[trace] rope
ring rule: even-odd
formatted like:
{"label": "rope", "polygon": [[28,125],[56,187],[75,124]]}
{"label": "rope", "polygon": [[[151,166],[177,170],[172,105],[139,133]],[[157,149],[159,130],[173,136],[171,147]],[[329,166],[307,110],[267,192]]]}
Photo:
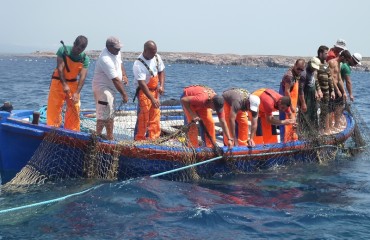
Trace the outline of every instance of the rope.
{"label": "rope", "polygon": [[213,150],[215,154],[219,156],[223,154],[223,150],[219,147],[217,145],[213,140],[212,137],[208,131],[202,120],[200,120],[199,123],[205,133],[207,138],[209,139],[213,146]]}
{"label": "rope", "polygon": [[67,195],[57,198],[49,200],[31,204],[17,207],[13,208],[0,210],[0,214],[2,214],[16,211],[29,208],[45,205],[53,203],[62,201],[75,196],[81,195],[88,192],[92,190],[94,190],[102,186],[104,184],[100,184],[100,185],[92,187],[83,191]]}
{"label": "rope", "polygon": [[220,156],[213,158],[200,162],[193,164],[178,168],[163,172],[156,174],[150,175],[151,178],[153,178],[165,175],[170,173],[177,172],[183,170],[200,165],[207,163],[223,158],[223,156]]}

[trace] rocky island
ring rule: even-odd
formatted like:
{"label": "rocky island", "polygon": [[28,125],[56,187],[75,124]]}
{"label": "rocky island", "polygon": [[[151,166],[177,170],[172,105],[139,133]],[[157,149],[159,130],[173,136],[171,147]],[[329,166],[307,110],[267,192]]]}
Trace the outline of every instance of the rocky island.
{"label": "rocky island", "polygon": [[[191,64],[201,64],[246,66],[257,67],[267,67],[284,68],[292,66],[296,60],[296,59],[301,58],[308,60],[310,59],[310,57],[296,56],[268,55],[248,55],[226,54],[212,54],[206,53],[184,52],[159,52],[164,62],[168,64],[180,63]],[[134,61],[141,52],[122,52],[123,61]],[[365,71],[369,71],[370,63],[370,58],[364,57],[362,61],[362,65],[353,69]],[[38,51],[31,54],[32,57],[56,57],[55,53],[51,52],[46,52]],[[101,51],[99,50],[89,50],[91,51],[86,51],[87,55],[92,59],[97,59]]]}

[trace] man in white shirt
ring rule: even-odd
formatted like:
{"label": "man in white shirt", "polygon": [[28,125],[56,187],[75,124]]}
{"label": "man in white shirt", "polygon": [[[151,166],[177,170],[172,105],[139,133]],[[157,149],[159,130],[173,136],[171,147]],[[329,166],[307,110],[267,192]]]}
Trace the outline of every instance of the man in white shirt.
{"label": "man in white shirt", "polygon": [[101,53],[95,65],[95,69],[92,84],[96,105],[96,116],[97,120],[96,131],[98,135],[101,135],[103,129],[106,128],[107,137],[109,140],[113,140],[114,111],[114,103],[116,90],[121,94],[123,103],[128,102],[128,97],[123,84],[127,84],[128,80],[124,66],[122,63],[121,52],[120,52],[122,45],[119,39],[115,37],[109,37],[106,41],[106,48]]}
{"label": "man in white shirt", "polygon": [[139,141],[149,139],[153,140],[158,138],[160,135],[160,108],[159,95],[164,93],[165,72],[164,71],[165,67],[160,55],[157,54],[157,47],[154,41],[149,40],[144,45],[144,50],[143,52],[134,63],[133,68],[134,78],[137,83],[137,90],[134,99],[137,97],[139,101],[138,105],[137,120],[135,128],[135,140]]}

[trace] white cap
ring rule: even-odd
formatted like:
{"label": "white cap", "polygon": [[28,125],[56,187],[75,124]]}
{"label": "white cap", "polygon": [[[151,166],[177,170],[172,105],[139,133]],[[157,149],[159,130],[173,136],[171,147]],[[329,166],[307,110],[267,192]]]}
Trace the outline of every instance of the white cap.
{"label": "white cap", "polygon": [[316,58],[318,57],[313,57],[312,59],[311,57],[310,63],[311,67],[317,70],[321,69],[320,68],[321,63],[320,59]]}
{"label": "white cap", "polygon": [[354,53],[352,56],[353,59],[357,65],[361,65],[361,62],[362,58],[361,54],[357,53]]}
{"label": "white cap", "polygon": [[250,95],[249,99],[250,105],[250,110],[254,112],[258,112],[259,107],[260,103],[260,98],[258,96],[254,95]]}

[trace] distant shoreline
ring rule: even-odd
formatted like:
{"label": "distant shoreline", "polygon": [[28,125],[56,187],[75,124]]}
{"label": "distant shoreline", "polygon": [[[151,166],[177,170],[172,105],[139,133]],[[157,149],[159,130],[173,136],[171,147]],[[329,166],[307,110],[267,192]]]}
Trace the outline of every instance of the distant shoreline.
{"label": "distant shoreline", "polygon": [[[298,58],[302,58],[308,60],[312,57],[294,56],[270,55],[248,55],[226,54],[194,53],[196,52],[158,52],[161,56],[164,62],[168,64],[172,64],[176,63],[183,64],[198,64],[221,65],[243,66],[258,67],[263,67],[286,68],[292,66]],[[29,54],[17,54],[17,56],[28,57],[46,57],[51,58],[56,57],[55,52],[41,51],[37,51]],[[141,52],[122,52],[122,57],[124,61],[134,61]],[[356,70],[369,71],[370,65],[370,58],[363,58],[362,65],[353,69]],[[96,60],[101,52],[100,50],[91,50],[85,52],[91,59]]]}

